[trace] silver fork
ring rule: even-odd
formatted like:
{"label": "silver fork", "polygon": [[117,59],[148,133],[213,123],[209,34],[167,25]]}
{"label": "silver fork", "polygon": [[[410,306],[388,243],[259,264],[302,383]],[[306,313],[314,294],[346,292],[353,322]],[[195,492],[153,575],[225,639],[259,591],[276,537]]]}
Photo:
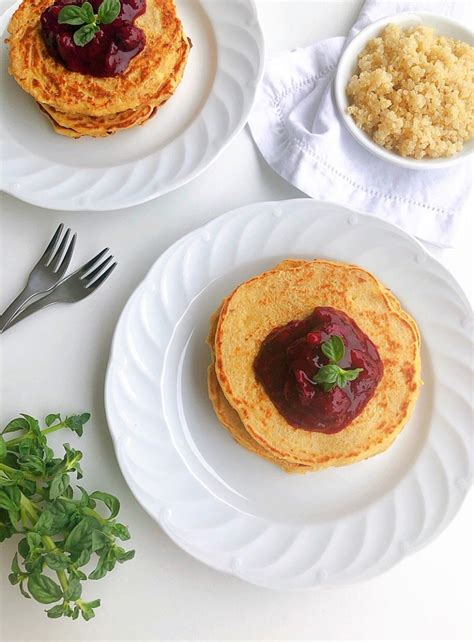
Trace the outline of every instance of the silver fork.
{"label": "silver fork", "polygon": [[4,330],[15,315],[34,297],[41,294],[49,292],[63,277],[66,272],[71,260],[75,245],[76,239],[76,233],[69,242],[71,231],[68,227],[58,247],[57,246],[65,225],[60,224],[42,256],[34,267],[30,274],[25,288],[15,299],[0,316],[0,333]]}
{"label": "silver fork", "polygon": [[50,305],[57,303],[73,303],[79,301],[88,296],[98,289],[110,275],[117,265],[116,261],[110,265],[114,257],[110,256],[101,262],[101,260],[110,248],[105,248],[91,260],[63,280],[48,294],[39,300],[31,304],[20,312],[5,326],[3,330],[7,330],[15,324],[37,311]]}

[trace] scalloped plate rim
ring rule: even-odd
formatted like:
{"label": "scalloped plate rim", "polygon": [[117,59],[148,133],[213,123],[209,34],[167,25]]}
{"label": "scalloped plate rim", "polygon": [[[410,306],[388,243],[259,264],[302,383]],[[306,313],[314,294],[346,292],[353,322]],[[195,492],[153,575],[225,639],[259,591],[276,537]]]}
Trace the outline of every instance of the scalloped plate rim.
{"label": "scalloped plate rim", "polygon": [[[211,157],[203,163],[198,161],[196,167],[181,178],[173,182],[164,189],[155,190],[152,194],[137,198],[133,195],[126,201],[107,205],[107,200],[92,205],[70,204],[68,197],[63,197],[57,202],[52,205],[47,204],[48,198],[37,197],[36,195],[25,197],[23,189],[12,189],[1,177],[0,189],[7,194],[32,205],[57,211],[61,210],[86,212],[120,210],[143,204],[182,187],[196,178],[210,167],[220,156],[245,126],[254,103],[258,86],[264,72],[265,54],[265,44],[263,32],[260,25],[255,0],[235,0],[240,3],[246,3],[251,7],[255,20],[255,41],[259,54],[259,65],[252,85],[246,88],[251,97],[233,127],[231,132],[215,151]],[[0,31],[7,27],[6,22],[23,0],[15,0],[0,13]],[[200,116],[205,106],[203,105],[202,109],[181,133],[172,142],[186,135],[186,133]],[[146,155],[151,163],[162,150],[157,150]],[[74,168],[75,172],[79,174],[90,168]],[[213,94],[214,89],[212,87],[206,99],[206,103]],[[134,167],[135,162],[125,163],[126,166]],[[104,172],[114,167],[103,167]],[[207,0],[197,0],[211,4]]]}
{"label": "scalloped plate rim", "polygon": [[219,563],[205,554],[174,531],[163,518],[161,510],[156,514],[137,490],[134,483],[128,481],[125,461],[119,431],[115,432],[113,425],[112,411],[108,396],[108,391],[113,373],[113,360],[120,338],[121,326],[135,300],[139,298],[144,287],[151,278],[155,269],[162,263],[166,263],[167,259],[182,245],[209,227],[235,219],[241,213],[256,206],[279,208],[288,205],[315,204],[329,208],[334,207],[349,214],[356,214],[366,220],[397,230],[419,250],[440,268],[449,285],[453,287],[465,307],[472,312],[472,307],[463,289],[450,272],[419,240],[409,234],[399,226],[355,209],[349,209],[334,202],[305,198],[296,198],[280,201],[267,201],[248,204],[225,213],[189,232],[175,242],[162,253],[153,264],[128,299],[119,317],[114,331],[105,375],[104,398],[106,418],[117,459],[122,474],[134,497],[145,511],[177,545],[193,558],[216,570],[263,588],[278,590],[308,590],[336,588],[340,586],[359,583],[385,573],[409,556],[425,547],[446,529],[462,506],[472,485],[472,478],[457,502],[453,502],[440,524],[427,536],[408,551],[400,551],[397,559],[388,561],[381,568],[377,567],[363,577],[340,582],[330,583],[317,582],[306,586],[280,585],[270,582],[247,578],[239,574],[231,564]]}

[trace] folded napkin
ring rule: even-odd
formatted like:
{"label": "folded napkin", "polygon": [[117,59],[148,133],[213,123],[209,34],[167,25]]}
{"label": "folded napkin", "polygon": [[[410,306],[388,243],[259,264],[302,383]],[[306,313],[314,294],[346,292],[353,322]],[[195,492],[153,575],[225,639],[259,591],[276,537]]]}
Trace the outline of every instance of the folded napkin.
{"label": "folded napkin", "polygon": [[336,37],[320,41],[310,47],[280,53],[267,61],[265,72],[249,122],[253,137],[265,159],[278,174],[313,198],[330,201],[379,216],[402,227],[419,238],[443,247],[451,246],[464,214],[472,204],[472,164],[469,159],[448,169],[408,170],[379,159],[366,150],[352,137],[339,116],[331,86],[340,55],[346,43],[368,24],[385,16],[404,11],[422,10],[447,15],[470,25],[472,18],[472,2],[367,0],[347,38]]}

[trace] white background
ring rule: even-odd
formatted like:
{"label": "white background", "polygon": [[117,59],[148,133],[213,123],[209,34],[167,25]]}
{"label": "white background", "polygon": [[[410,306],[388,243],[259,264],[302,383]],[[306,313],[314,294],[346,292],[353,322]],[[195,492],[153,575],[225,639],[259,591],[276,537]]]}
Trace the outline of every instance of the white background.
{"label": "white background", "polygon": [[[88,623],[47,619],[40,604],[26,601],[6,580],[14,547],[11,542],[0,545],[0,640],[95,640],[344,639],[472,639],[473,561],[473,505],[472,492],[450,527],[429,546],[384,575],[358,586],[301,593],[279,592],[259,589],[205,567],[177,548],[135,502],[118,469],[105,420],[103,401],[104,376],[112,333],[123,305],[158,256],[179,237],[223,212],[252,202],[297,197],[302,194],[275,175],[265,164],[245,129],[209,170],[187,186],[147,204],[118,212],[92,213],[63,213],[39,209],[5,196],[1,199],[0,236],[0,308],[4,308],[20,289],[29,268],[60,221],[72,227],[79,236],[74,262],[77,267],[105,246],[111,246],[120,266],[100,293],[74,306],[57,306],[41,312],[3,335],[0,340],[1,356],[0,423],[24,411],[41,417],[50,412],[92,411],[93,418],[80,441],[68,435],[67,439],[84,451],[85,487],[112,491],[122,499],[122,520],[131,527],[136,557],[99,582],[88,584],[85,597],[103,599],[95,620]],[[259,11],[269,53],[309,44],[319,38],[346,34],[362,4],[360,0],[317,2],[259,2]],[[458,278],[472,300],[472,222],[456,248],[438,255]],[[66,438],[58,434],[54,441],[59,446]]]}

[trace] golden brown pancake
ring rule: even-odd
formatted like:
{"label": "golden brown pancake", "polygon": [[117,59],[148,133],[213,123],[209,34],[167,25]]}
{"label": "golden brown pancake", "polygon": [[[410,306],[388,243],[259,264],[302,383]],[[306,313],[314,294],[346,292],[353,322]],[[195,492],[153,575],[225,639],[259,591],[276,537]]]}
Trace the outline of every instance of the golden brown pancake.
{"label": "golden brown pancake", "polygon": [[[210,399],[220,423],[225,427],[238,443],[250,451],[281,467],[286,473],[303,473],[318,469],[318,467],[296,464],[287,461],[278,457],[273,453],[267,450],[248,433],[237,412],[231,405],[225,396],[220,386],[215,372],[214,353],[215,336],[220,312],[223,304],[219,308],[211,317],[209,335],[207,341],[211,349],[212,361],[208,369],[208,391]],[[277,265],[274,269],[278,270],[289,269],[303,265],[308,262],[303,260],[288,259]],[[389,302],[394,309],[404,314],[401,309],[401,305],[394,295],[379,282],[380,287],[384,292]],[[419,343],[418,329],[415,325]]]}
{"label": "golden brown pancake", "polygon": [[[347,464],[373,455],[386,449],[403,427],[412,411],[420,386],[419,334],[415,322],[401,308],[395,297],[369,273],[357,267],[323,261],[315,261],[286,271],[270,271],[242,285],[224,302],[219,321],[215,347],[217,355],[216,373],[225,396],[239,416],[243,426],[253,439],[276,457],[315,468]],[[253,361],[262,341],[272,329],[293,319],[306,317],[317,305],[328,305],[346,312],[377,345],[386,370],[374,396],[361,414],[341,432],[330,435],[296,429],[285,422],[253,375]]]}
{"label": "golden brown pancake", "polygon": [[157,107],[145,106],[119,113],[106,116],[94,117],[88,116],[81,114],[66,114],[58,111],[51,106],[38,104],[39,108],[49,117],[55,130],[60,134],[74,138],[77,138],[84,135],[95,137],[107,136],[121,130],[145,123],[148,120],[156,113]]}
{"label": "golden brown pancake", "polygon": [[[11,19],[9,26],[10,65],[9,71],[21,87],[35,99],[48,114],[58,131],[67,135],[85,134],[95,136],[103,136],[123,128],[123,120],[133,121],[128,115],[136,110],[148,110],[148,116],[128,125],[140,124],[149,118],[153,110],[163,103],[173,94],[182,78],[191,44],[184,34],[173,0],[147,0],[147,11],[136,19],[135,24],[145,32],[146,44],[142,52],[133,58],[125,72],[118,76],[101,78],[70,71],[52,57],[48,51],[40,30],[39,20],[43,11],[52,4],[51,0],[24,0]],[[79,115],[86,116],[86,121],[79,121]],[[66,114],[71,116],[71,122],[66,122]],[[110,119],[103,124],[101,118]]]}

